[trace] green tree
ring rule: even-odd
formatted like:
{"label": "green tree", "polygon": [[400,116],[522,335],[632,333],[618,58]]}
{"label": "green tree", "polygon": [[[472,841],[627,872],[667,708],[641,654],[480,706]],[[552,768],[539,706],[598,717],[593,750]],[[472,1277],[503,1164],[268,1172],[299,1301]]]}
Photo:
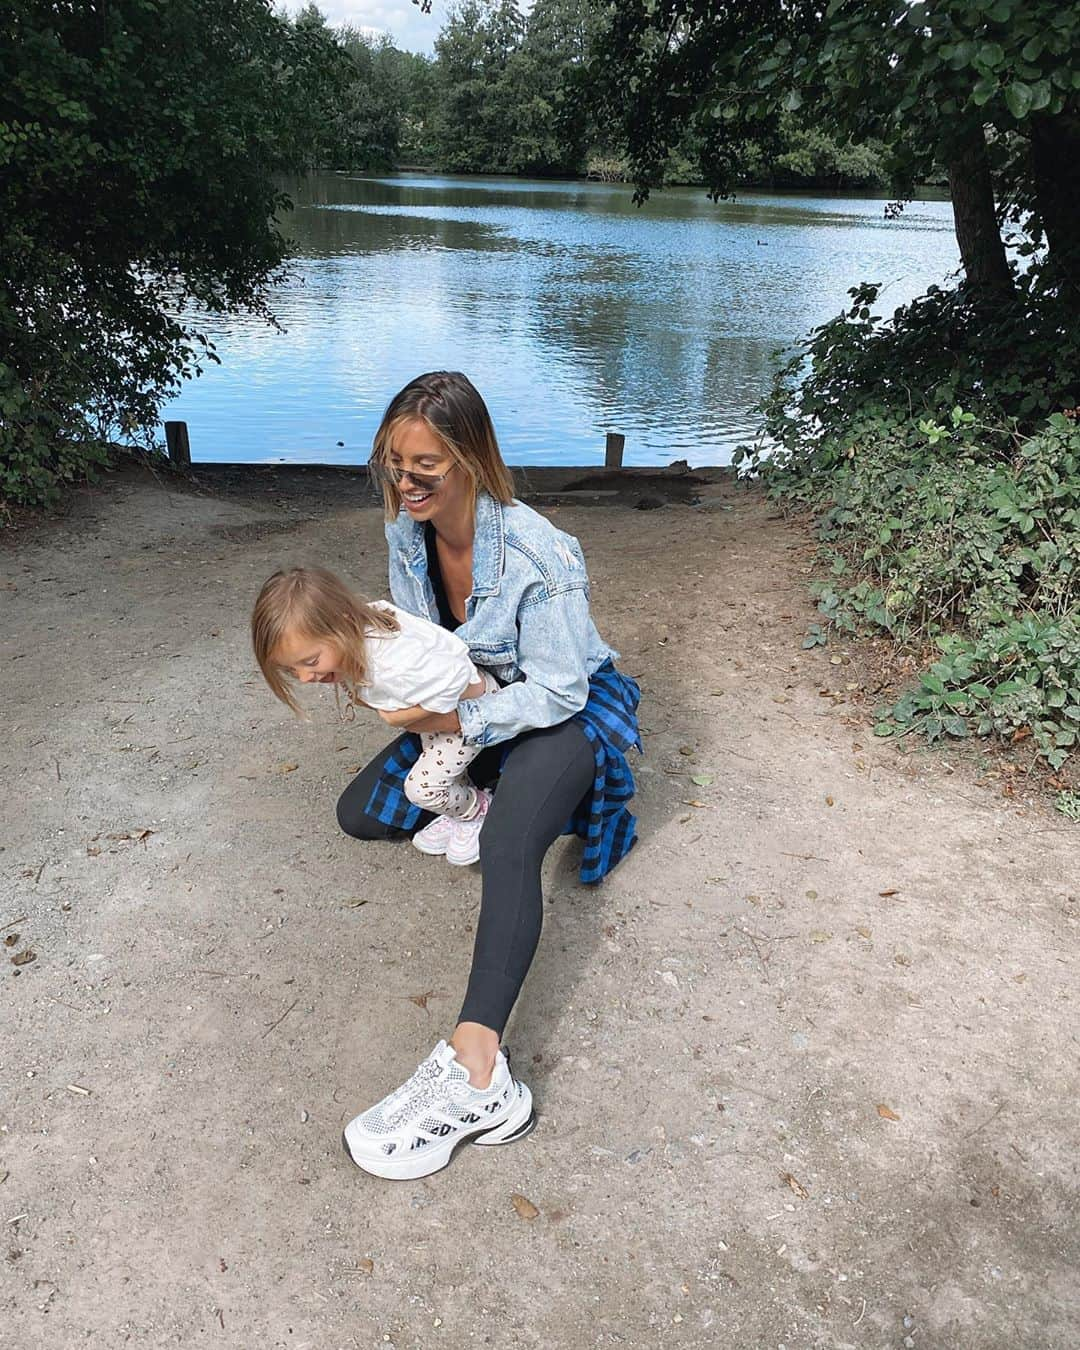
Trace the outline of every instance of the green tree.
{"label": "green tree", "polygon": [[512,147],[520,91],[513,80],[513,60],[523,36],[525,24],[514,0],[462,0],[450,10],[446,23],[435,42],[439,103],[435,144],[441,166],[455,172],[511,172],[513,160]]}
{"label": "green tree", "polygon": [[[1059,289],[1075,289],[1080,245],[1080,191],[1071,168],[1080,150],[1080,8],[1040,0],[946,0],[910,5],[903,0],[831,0],[826,4],[772,0],[622,0],[599,42],[595,70],[605,81],[606,106],[623,130],[640,193],[661,181],[666,156],[689,125],[700,137],[703,176],[713,192],[723,196],[737,178],[739,144],[762,135],[774,136],[782,113],[802,114],[844,142],[881,141],[889,170],[899,189],[906,191],[937,162],[947,167],[960,250],[970,291],[991,306],[1012,293],[1013,283],[1000,231],[999,207],[1011,210],[1049,250],[1047,275]],[[1009,144],[1015,149],[1006,169],[1013,196],[996,204],[991,159]]]}
{"label": "green tree", "polygon": [[244,309],[267,315],[267,286],[287,254],[274,217],[288,204],[273,183],[274,170],[301,165],[309,151],[297,133],[289,100],[289,31],[262,0],[221,0],[210,7],[193,0],[114,0],[74,5],[38,0],[0,0],[0,498],[41,502],[54,491],[57,480],[83,471],[118,433],[151,441],[161,401],[213,351],[186,316],[191,307],[220,312]]}
{"label": "green tree", "polygon": [[529,14],[522,43],[508,66],[508,77],[519,93],[514,107],[510,165],[515,173],[571,176],[582,169],[594,128],[586,92],[591,44],[603,22],[597,10],[576,0],[538,0]]}

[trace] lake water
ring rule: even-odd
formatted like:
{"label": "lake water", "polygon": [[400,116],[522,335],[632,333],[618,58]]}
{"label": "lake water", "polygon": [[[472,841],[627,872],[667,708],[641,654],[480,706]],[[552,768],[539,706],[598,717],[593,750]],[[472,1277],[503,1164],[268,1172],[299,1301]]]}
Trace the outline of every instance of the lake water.
{"label": "lake water", "polygon": [[627,464],[724,463],[757,426],[752,408],[767,390],[776,352],[840,310],[850,287],[864,280],[885,282],[889,310],[947,278],[959,263],[948,202],[913,201],[897,221],[884,220],[882,200],[750,193],[714,206],[699,189],[667,190],[637,209],[626,186],[438,176],[366,177],[320,173],[290,187],[296,206],[283,227],[301,250],[293,278],[275,293],[274,307],[284,333],[248,317],[206,321],[223,363],[188,384],[162,415],[188,422],[195,461],[354,463],[365,460],[386,401],[411,377],[431,369],[459,369],[468,373],[490,406],[505,458],[512,464],[600,464],[607,430],[625,433]]}

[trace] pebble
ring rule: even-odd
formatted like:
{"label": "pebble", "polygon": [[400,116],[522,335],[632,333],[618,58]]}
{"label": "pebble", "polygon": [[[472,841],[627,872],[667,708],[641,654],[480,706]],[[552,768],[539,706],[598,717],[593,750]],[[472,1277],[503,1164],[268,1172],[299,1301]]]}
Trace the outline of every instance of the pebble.
{"label": "pebble", "polygon": [[907,1350],[913,1350],[915,1343],[914,1338],[910,1336],[906,1336],[903,1343]]}
{"label": "pebble", "polygon": [[914,1325],[914,1319],[910,1314],[906,1314],[903,1318],[903,1325],[905,1329],[911,1329]]}
{"label": "pebble", "polygon": [[309,1120],[309,1112],[305,1109],[300,1110],[300,1117],[301,1123],[307,1123]]}

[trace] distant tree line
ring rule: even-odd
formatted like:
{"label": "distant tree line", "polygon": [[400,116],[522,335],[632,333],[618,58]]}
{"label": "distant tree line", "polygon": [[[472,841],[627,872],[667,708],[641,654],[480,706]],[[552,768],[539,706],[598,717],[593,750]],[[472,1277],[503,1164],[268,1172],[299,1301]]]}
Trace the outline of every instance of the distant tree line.
{"label": "distant tree line", "polygon": [[[312,167],[383,171],[402,165],[424,166],[448,172],[571,177],[584,174],[613,181],[629,180],[633,173],[625,136],[596,97],[591,61],[611,16],[603,7],[578,0],[538,0],[526,17],[513,0],[455,0],[436,39],[433,59],[397,50],[387,38],[371,37],[350,27],[332,28],[314,3],[294,18],[294,104],[302,105]],[[740,146],[736,177],[740,183],[773,186],[883,186],[887,179],[880,147],[872,138],[855,145],[791,113],[765,138],[748,135]],[[689,127],[665,158],[664,183],[704,183],[699,132]]]}

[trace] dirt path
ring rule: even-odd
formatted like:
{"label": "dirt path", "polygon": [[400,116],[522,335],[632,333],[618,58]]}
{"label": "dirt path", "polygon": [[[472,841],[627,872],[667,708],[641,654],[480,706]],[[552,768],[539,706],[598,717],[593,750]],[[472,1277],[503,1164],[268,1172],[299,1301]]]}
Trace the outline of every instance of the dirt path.
{"label": "dirt path", "polygon": [[[621,496],[598,508],[564,497],[554,519],[582,539],[591,567],[597,621],[644,688],[639,847],[598,891],[576,885],[574,840],[552,850],[545,938],[507,1038],[543,1112],[535,1134],[512,1149],[464,1151],[447,1171],[422,1183],[378,1183],[352,1168],[337,1142],[343,1121],[398,1082],[452,1025],[471,947],[479,879],[401,846],[360,846],[337,832],[332,805],[349,772],[384,741],[382,723],[338,724],[325,693],[306,724],[275,705],[253,672],[244,625],[257,585],[280,562],[322,561],[378,593],[385,575],[380,513],[351,493],[191,495],[142,480],[79,495],[73,515],[0,549],[0,666],[4,712],[0,919],[16,937],[4,965],[0,1041],[0,1342],[13,1348],[219,1346],[242,1350],[449,1347],[963,1347],[1075,1347],[1080,1341],[1077,1073],[1078,834],[1068,823],[977,786],[970,768],[873,740],[846,669],[802,649],[807,541],[754,494],[719,485],[705,503],[638,512]],[[518,1193],[540,1210],[531,1222],[514,1210]]]}

